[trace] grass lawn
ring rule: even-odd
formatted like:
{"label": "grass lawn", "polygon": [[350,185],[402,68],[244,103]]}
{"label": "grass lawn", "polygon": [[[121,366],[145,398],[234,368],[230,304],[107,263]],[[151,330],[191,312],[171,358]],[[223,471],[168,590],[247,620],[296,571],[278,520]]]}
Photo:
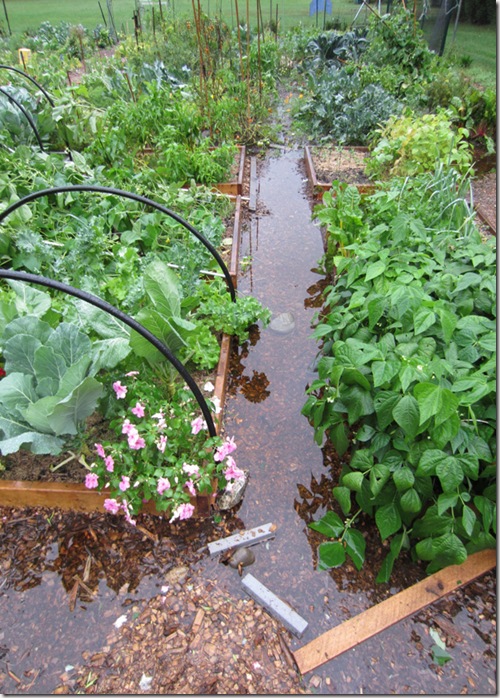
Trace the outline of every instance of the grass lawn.
{"label": "grass lawn", "polygon": [[[53,25],[63,20],[73,24],[82,24],[91,29],[103,22],[100,6],[108,21],[106,0],[88,0],[84,2],[69,2],[65,0],[3,0],[0,6],[0,24],[7,29],[4,9],[5,5],[13,34],[36,28],[44,21],[49,20]],[[358,5],[355,0],[331,0],[332,11],[331,15],[320,12],[310,17],[309,11],[311,0],[260,0],[260,15],[265,26],[278,17],[280,31],[285,31],[295,26],[316,27],[322,31],[324,20],[339,20],[342,26],[350,27],[355,19],[355,26],[364,26],[372,12],[365,6]],[[459,24],[455,37],[453,22],[448,31],[445,53],[453,52],[461,56],[470,57],[472,62],[468,71],[472,78],[487,87],[496,88],[496,27]],[[232,27],[237,26],[236,7],[240,23],[246,23],[248,11],[250,26],[257,26],[257,0],[200,0],[201,8],[207,15],[221,17]],[[186,16],[192,17],[192,0],[148,0],[144,5],[145,19],[150,21],[153,7],[158,18],[161,4],[164,16],[175,18]],[[112,0],[115,25],[118,31],[133,32],[133,14],[137,4],[136,0]],[[369,6],[383,14],[386,10],[386,3],[380,0]],[[317,0],[319,8],[323,6],[323,0]]]}
{"label": "grass lawn", "polygon": [[466,72],[476,81],[489,88],[496,89],[496,29],[495,25],[483,26],[465,24],[459,24],[454,41],[454,27],[450,27],[445,48],[445,55],[450,51],[461,57],[467,57],[473,59]]}
{"label": "grass lawn", "polygon": [[[86,2],[77,2],[65,0],[4,0],[11,30],[13,34],[37,28],[44,21],[49,21],[53,24],[65,21],[75,25],[80,24],[92,29],[98,24],[104,24],[98,0],[86,0]],[[129,31],[133,32],[133,25],[132,16],[136,5],[135,0],[113,0],[112,4],[116,27],[119,32],[123,22],[125,26],[129,25]],[[0,21],[3,28],[8,29],[4,10],[4,2],[0,6]],[[100,0],[100,5],[108,21],[106,0]]]}

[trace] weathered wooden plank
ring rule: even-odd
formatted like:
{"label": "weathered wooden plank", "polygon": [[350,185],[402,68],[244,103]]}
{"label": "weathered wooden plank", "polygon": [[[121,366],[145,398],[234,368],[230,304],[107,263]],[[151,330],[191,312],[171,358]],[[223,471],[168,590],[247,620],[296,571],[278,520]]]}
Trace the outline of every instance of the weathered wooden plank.
{"label": "weathered wooden plank", "polygon": [[232,548],[237,548],[245,546],[248,547],[274,537],[275,535],[275,524],[268,523],[261,526],[234,534],[230,536],[208,543],[207,547],[211,558]]}
{"label": "weathered wooden plank", "polygon": [[255,156],[252,156],[250,160],[250,180],[249,203],[248,205],[249,211],[254,212],[256,211],[257,192],[257,161]]}
{"label": "weathered wooden plank", "polygon": [[308,622],[303,618],[293,609],[252,575],[248,573],[242,580],[242,585],[245,590],[251,597],[265,608],[271,615],[279,620],[291,632],[300,638],[307,628]]}
{"label": "weathered wooden plank", "polygon": [[496,550],[485,550],[469,556],[465,562],[460,565],[452,565],[434,574],[331,629],[297,650],[293,653],[299,669],[303,674],[334,658],[399,621],[416,613],[421,609],[480,576],[496,566]]}

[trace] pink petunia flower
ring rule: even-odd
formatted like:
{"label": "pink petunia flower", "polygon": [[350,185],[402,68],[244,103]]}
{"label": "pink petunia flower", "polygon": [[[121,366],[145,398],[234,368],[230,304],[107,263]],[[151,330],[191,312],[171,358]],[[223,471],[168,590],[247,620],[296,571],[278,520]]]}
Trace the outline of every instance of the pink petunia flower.
{"label": "pink petunia flower", "polygon": [[123,501],[122,504],[122,508],[125,514],[125,518],[129,524],[133,525],[134,526],[136,525],[136,521],[132,519],[130,515],[129,506],[127,501]]}
{"label": "pink petunia flower", "polygon": [[102,444],[98,443],[95,443],[94,445],[97,453],[101,458],[105,458],[105,452],[103,447]]}
{"label": "pink petunia flower", "polygon": [[166,423],[163,412],[160,408],[160,411],[152,416],[152,418],[158,420],[157,427],[160,431],[166,427]]}
{"label": "pink petunia flower", "polygon": [[126,373],[125,376],[130,377],[134,377],[138,375],[139,375],[139,371],[130,371]]}
{"label": "pink petunia flower", "polygon": [[225,442],[221,446],[217,448],[214,457],[214,461],[222,462],[228,455],[234,451],[237,447],[234,441],[234,437],[227,437]]}
{"label": "pink petunia flower", "polygon": [[135,428],[131,423],[129,419],[128,418],[124,420],[122,427],[122,434],[129,434],[131,430]]}
{"label": "pink petunia flower", "polygon": [[169,521],[170,523],[176,519],[183,520],[189,519],[193,515],[195,507],[188,503],[182,503],[174,510],[173,515]]}
{"label": "pink petunia flower", "polygon": [[112,456],[108,455],[104,460],[107,471],[112,472],[114,471],[114,460]]}
{"label": "pink petunia flower", "polygon": [[104,500],[104,509],[110,513],[114,514],[118,513],[121,507],[117,500],[108,498]]}
{"label": "pink petunia flower", "polygon": [[160,437],[158,441],[156,441],[157,449],[163,453],[165,452],[165,450],[167,442],[167,437],[164,435],[160,435]]}
{"label": "pink petunia flower", "polygon": [[228,456],[227,461],[227,466],[224,472],[224,477],[228,480],[244,480],[245,476],[244,472],[239,468],[237,466],[234,460],[231,456]]}
{"label": "pink petunia flower", "polygon": [[169,490],[171,486],[169,481],[168,478],[162,477],[161,476],[158,480],[157,487],[157,491],[161,496],[168,488]]}
{"label": "pink petunia flower", "polygon": [[193,481],[190,478],[185,484],[191,496],[196,496],[196,492]]}
{"label": "pink petunia flower", "polygon": [[116,398],[118,399],[124,399],[127,393],[127,387],[122,385],[120,381],[115,381],[112,385],[114,392],[115,390]]}
{"label": "pink petunia flower", "polygon": [[140,418],[144,417],[145,411],[143,403],[137,402],[135,406],[131,410],[133,414],[139,418]]}
{"label": "pink petunia flower", "polygon": [[195,475],[199,475],[199,466],[194,464],[183,463],[182,470],[188,474],[192,476]]}
{"label": "pink petunia flower", "polygon": [[86,475],[85,482],[85,486],[90,489],[93,489],[98,487],[98,476],[94,473],[89,473]]}
{"label": "pink petunia flower", "polygon": [[145,448],[146,444],[144,439],[140,436],[138,431],[136,427],[131,426],[128,432],[128,443],[129,447],[133,450],[139,450]]}
{"label": "pink petunia flower", "polygon": [[122,480],[119,484],[119,488],[121,491],[125,491],[130,488],[130,477],[128,476],[122,476]]}
{"label": "pink petunia flower", "polygon": [[192,420],[191,425],[191,433],[194,435],[198,434],[202,429],[207,429],[207,422],[200,417],[195,418],[197,419]]}

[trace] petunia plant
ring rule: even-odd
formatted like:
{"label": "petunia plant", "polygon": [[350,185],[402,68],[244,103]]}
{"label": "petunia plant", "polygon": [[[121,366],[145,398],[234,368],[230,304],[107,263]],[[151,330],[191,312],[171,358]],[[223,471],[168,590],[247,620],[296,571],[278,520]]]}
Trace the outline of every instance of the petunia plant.
{"label": "petunia plant", "polygon": [[[209,494],[222,489],[229,491],[238,480],[244,479],[244,472],[238,468],[232,455],[237,446],[233,438],[210,435],[193,393],[184,385],[175,388],[172,396],[166,398],[160,386],[152,380],[142,379],[137,371],[132,371],[112,383],[113,390],[108,409],[112,416],[110,427],[116,434],[116,438],[95,443],[96,459],[89,467],[84,484],[90,489],[105,490],[109,495],[104,502],[105,511],[115,514],[122,510],[130,524],[135,525],[135,517],[145,502],[154,501],[157,510],[168,512],[171,521],[189,519],[196,509],[191,500],[199,494]],[[220,410],[218,398],[214,396],[206,402],[215,414]],[[206,383],[204,389],[208,393],[214,390],[212,383]]]}

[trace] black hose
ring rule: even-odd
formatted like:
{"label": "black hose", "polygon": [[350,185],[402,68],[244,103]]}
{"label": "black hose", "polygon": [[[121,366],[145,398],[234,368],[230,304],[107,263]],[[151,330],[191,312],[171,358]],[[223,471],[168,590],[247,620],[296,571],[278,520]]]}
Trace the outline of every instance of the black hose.
{"label": "black hose", "polygon": [[0,278],[13,279],[36,284],[66,293],[89,303],[110,314],[137,332],[147,340],[166,357],[183,378],[193,393],[203,413],[210,436],[214,438],[217,434],[210,410],[199,388],[191,375],[184,366],[157,337],[134,319],[105,301],[84,291],[55,280],[26,272],[0,269]]}

